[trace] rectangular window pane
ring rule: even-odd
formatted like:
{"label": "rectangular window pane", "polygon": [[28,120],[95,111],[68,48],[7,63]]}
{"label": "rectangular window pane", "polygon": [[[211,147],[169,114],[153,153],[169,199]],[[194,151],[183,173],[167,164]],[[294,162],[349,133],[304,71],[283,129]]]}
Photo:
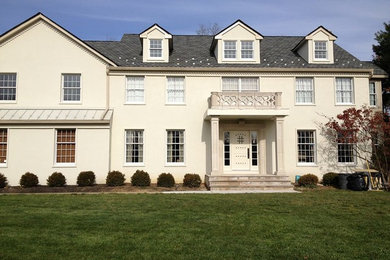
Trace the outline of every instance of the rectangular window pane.
{"label": "rectangular window pane", "polygon": [[0,100],[5,101],[9,101],[16,100],[16,73],[0,73]]}
{"label": "rectangular window pane", "polygon": [[298,142],[297,140],[298,148],[298,163],[315,163],[315,131],[309,130],[298,130],[297,132]]}
{"label": "rectangular window pane", "polygon": [[240,78],[241,87],[241,91],[258,91],[258,78]]}
{"label": "rectangular window pane", "polygon": [[259,82],[258,78],[239,78],[227,77],[223,77],[222,80],[222,91],[236,91],[234,92],[241,91],[250,91],[254,92],[259,91]]}
{"label": "rectangular window pane", "polygon": [[253,41],[241,41],[241,58],[246,59],[253,59]]}
{"label": "rectangular window pane", "polygon": [[336,78],[336,99],[337,103],[342,104],[352,104],[353,102],[353,92],[352,79],[350,78]]}
{"label": "rectangular window pane", "polygon": [[167,77],[168,84],[167,85],[167,103],[174,104],[183,104],[185,101],[185,96],[184,81],[184,77]]}
{"label": "rectangular window pane", "polygon": [[315,59],[327,59],[327,42],[325,41],[315,41]]}
{"label": "rectangular window pane", "polygon": [[340,134],[338,137],[338,162],[341,163],[347,163],[354,164],[355,162],[354,143],[351,142],[351,138],[346,137],[342,137]]}
{"label": "rectangular window pane", "polygon": [[296,78],[296,103],[306,103],[313,104],[314,102],[314,96],[313,79],[311,78]]}
{"label": "rectangular window pane", "polygon": [[370,82],[369,85],[369,92],[370,106],[376,106],[377,102],[376,98],[376,94],[375,83],[374,82]]}
{"label": "rectangular window pane", "polygon": [[251,150],[252,166],[257,166],[258,164],[258,145],[257,136],[257,132],[253,131],[252,133],[251,131]]}
{"label": "rectangular window pane", "polygon": [[226,166],[230,166],[230,132],[225,132],[224,135],[224,165]]}
{"label": "rectangular window pane", "polygon": [[129,103],[144,103],[144,77],[127,77],[126,94],[126,102]]}
{"label": "rectangular window pane", "polygon": [[7,129],[0,129],[0,164],[2,164],[6,163],[7,157]]}
{"label": "rectangular window pane", "polygon": [[125,155],[126,159],[126,163],[142,163],[143,161],[143,130],[126,130],[126,150]]}
{"label": "rectangular window pane", "polygon": [[162,57],[162,40],[160,39],[155,39],[153,40],[149,40],[150,46],[149,44],[150,57]]}
{"label": "rectangular window pane", "polygon": [[239,91],[239,78],[233,78],[227,77],[225,78],[226,77],[222,78],[222,91]]}
{"label": "rectangular window pane", "polygon": [[168,130],[167,133],[167,162],[170,163],[184,163],[184,130]]}
{"label": "rectangular window pane", "polygon": [[229,59],[235,59],[236,57],[236,41],[224,41],[224,58]]}
{"label": "rectangular window pane", "polygon": [[56,150],[56,163],[74,163],[75,161],[75,153],[76,143],[75,136],[76,130],[74,129],[57,129]]}
{"label": "rectangular window pane", "polygon": [[63,101],[80,101],[81,94],[81,86],[80,81],[81,75],[79,74],[63,74]]}

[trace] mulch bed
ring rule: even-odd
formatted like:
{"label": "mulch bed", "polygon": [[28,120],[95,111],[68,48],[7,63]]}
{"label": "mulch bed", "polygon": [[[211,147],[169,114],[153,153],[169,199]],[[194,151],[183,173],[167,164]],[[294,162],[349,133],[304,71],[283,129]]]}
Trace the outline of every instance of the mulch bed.
{"label": "mulch bed", "polygon": [[135,187],[128,183],[122,186],[110,187],[103,184],[98,184],[93,186],[81,187],[74,185],[68,185],[64,187],[58,187],[40,186],[28,188],[23,188],[19,186],[8,186],[0,190],[0,194],[3,193],[87,193],[91,192],[96,193],[125,192],[134,193],[157,193],[167,191],[206,191],[207,189],[203,184],[198,188],[191,188],[185,187],[181,184],[177,184],[171,188],[157,187],[155,183],[148,187]]}

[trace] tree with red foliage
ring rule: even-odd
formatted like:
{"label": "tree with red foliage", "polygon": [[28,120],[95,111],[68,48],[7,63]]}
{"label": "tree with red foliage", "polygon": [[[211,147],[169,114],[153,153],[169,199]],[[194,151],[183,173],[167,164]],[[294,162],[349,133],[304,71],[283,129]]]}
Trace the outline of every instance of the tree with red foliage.
{"label": "tree with red foliage", "polygon": [[386,180],[389,180],[390,174],[390,123],[385,121],[384,114],[381,112],[376,111],[364,106],[360,109],[350,108],[343,111],[342,114],[337,115],[337,119],[333,118],[328,118],[328,121],[325,125],[326,129],[330,131],[333,141],[339,143],[354,143],[353,148],[357,157],[368,162],[372,166],[385,175]]}

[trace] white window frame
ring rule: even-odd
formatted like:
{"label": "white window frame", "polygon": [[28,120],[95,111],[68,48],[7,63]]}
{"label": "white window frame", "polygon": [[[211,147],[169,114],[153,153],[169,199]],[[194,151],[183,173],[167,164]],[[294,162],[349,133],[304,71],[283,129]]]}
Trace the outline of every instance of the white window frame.
{"label": "white window frame", "polygon": [[[221,91],[224,92],[259,92],[260,90],[259,82],[259,78],[257,77],[221,77]],[[227,78],[232,79],[238,79],[238,90],[224,90],[223,85],[224,87],[224,79],[229,79]],[[256,79],[256,89],[254,90],[243,90],[242,87],[242,79]]]}
{"label": "white window frame", "polygon": [[[143,76],[126,76],[126,80],[125,97],[125,104],[145,104],[145,77]],[[138,97],[141,97],[141,96],[133,95],[133,96],[128,93],[131,93],[133,90],[134,94],[138,91],[138,92],[142,92],[142,100],[143,101],[139,100],[140,101],[135,100],[137,96]],[[141,84],[136,84],[132,87],[130,88],[131,79],[135,79],[140,80]],[[129,101],[129,97],[131,97],[134,99],[131,101]],[[142,87],[139,86],[143,85],[142,86]]]}
{"label": "white window frame", "polygon": [[[370,107],[376,107],[378,103],[377,101],[377,97],[376,86],[375,82],[371,82],[373,81],[369,82],[369,103]],[[374,101],[373,103],[371,102]],[[373,93],[372,91],[373,89]],[[374,98],[371,98],[372,97]]]}
{"label": "white window frame", "polygon": [[[254,58],[254,41],[250,40],[244,40],[240,42],[241,46],[241,59],[246,60],[253,60]],[[243,47],[243,43],[249,43],[249,41],[252,45],[252,48],[250,49],[244,49]],[[246,51],[251,52],[251,56],[250,58],[246,57],[243,57],[243,52]]]}
{"label": "white window frame", "polygon": [[[324,41],[318,40],[320,41],[314,41],[313,44],[314,54],[313,52],[314,56],[314,60],[326,60],[330,59],[328,57],[329,56],[328,51],[328,41]],[[317,49],[316,47],[316,43],[325,43],[325,50],[321,49]],[[325,55],[326,57],[324,58],[317,58],[316,55],[317,51],[318,52],[324,53],[325,51]]]}
{"label": "white window frame", "polygon": [[5,151],[5,160],[2,164],[0,161],[0,167],[7,167],[8,159],[8,155],[9,155],[8,151],[9,143],[8,145],[9,135],[9,129],[5,128],[0,128],[1,131],[5,131],[6,135],[6,140],[5,142],[1,142],[0,140],[0,144],[4,145],[6,146]]}
{"label": "white window frame", "polygon": [[[308,77],[296,77],[295,84],[295,104],[298,105],[314,105],[315,103],[315,93],[314,78]],[[304,86],[303,89],[298,89],[298,82],[301,80],[310,80],[311,82],[311,90],[304,89]],[[299,93],[304,96],[304,100],[305,98],[305,94],[310,93],[311,93],[311,97],[312,101],[310,102],[302,102],[298,100],[299,98],[299,94],[297,93]]]}
{"label": "white window frame", "polygon": [[[233,40],[224,40],[223,43],[223,56],[224,60],[237,60],[237,41]],[[228,51],[234,51],[235,55],[235,57],[234,58],[230,57],[226,57],[226,53],[225,52]],[[226,49],[226,43],[230,42],[228,43],[234,43],[234,49]]]}
{"label": "white window frame", "polygon": [[[54,151],[55,149],[54,156],[54,167],[76,167],[77,157],[77,131],[78,133],[77,128],[56,128],[55,130],[54,128],[55,134],[55,146]],[[57,147],[58,143],[57,140],[58,130],[74,130],[75,132],[75,143],[74,141],[75,147],[74,158],[74,162],[57,162]],[[68,143],[70,144],[74,142],[66,142]],[[65,142],[61,142],[61,143],[65,143]]]}
{"label": "white window frame", "polygon": [[[144,129],[125,129],[124,144],[125,142],[124,153],[124,166],[144,166],[145,161],[144,158],[145,160],[144,146],[145,148],[144,142],[145,138],[144,137]],[[142,146],[142,162],[135,162],[127,161],[127,145],[131,145],[132,144],[137,144]],[[136,131],[141,132],[142,134],[142,142],[135,143],[133,142],[127,142],[127,137],[131,132],[135,132]]]}
{"label": "white window frame", "polygon": [[[62,73],[61,76],[62,80],[61,81],[61,103],[68,104],[81,104],[82,100],[82,77],[81,73]],[[79,88],[80,96],[79,100],[65,100],[65,76],[74,76],[72,75],[79,76]],[[77,87],[72,87],[73,89],[77,89]]]}
{"label": "white window frame", "polygon": [[[354,105],[355,96],[354,85],[354,79],[351,77],[336,77],[335,80],[335,97],[336,105]],[[344,90],[338,89],[338,79],[349,79],[351,84],[351,89],[349,90]],[[339,103],[338,99],[338,95],[341,94],[340,99],[342,99],[343,95],[344,92],[351,92],[351,102],[340,101]]]}
{"label": "white window frame", "polygon": [[[337,141],[337,164],[340,165],[357,165],[357,157],[355,148],[356,144],[357,143],[349,143],[345,142],[343,143],[338,140]],[[340,146],[348,146],[352,150],[352,154],[353,162],[340,162],[339,152]]]}
{"label": "white window frame", "polygon": [[[317,164],[317,143],[316,130],[312,129],[297,129],[296,132],[296,140],[297,146],[296,144],[297,154],[296,152],[297,157],[296,158],[297,162],[297,166],[316,166]],[[308,145],[313,147],[313,162],[305,162],[299,161],[300,155],[300,151],[305,152],[305,151],[309,151],[310,153],[310,149],[308,150],[300,150],[300,145]],[[313,141],[312,143],[308,142],[309,143],[304,142],[300,143],[299,140],[299,132],[309,132],[313,133]],[[304,158],[307,159],[307,158],[308,157]]]}
{"label": "white window frame", "polygon": [[[157,59],[155,60],[163,59],[163,39],[149,39],[149,59]],[[161,47],[159,48],[152,48],[152,41],[159,41],[161,43]],[[152,56],[152,50],[159,50],[161,51],[161,55],[159,56]]]}
{"label": "white window frame", "polygon": [[[0,72],[0,75],[5,76],[15,76],[15,87],[8,87],[10,86],[4,87],[5,86],[0,87],[0,88],[5,89],[15,89],[15,97],[14,99],[6,100],[0,100],[0,103],[16,103],[17,99],[18,88],[17,86],[18,82],[17,77],[17,73],[9,72]],[[9,80],[6,81],[9,82]]]}
{"label": "white window frame", "polygon": [[[186,99],[186,86],[185,81],[186,83],[185,77],[175,76],[167,76],[166,82],[166,104],[171,105],[185,105]],[[174,82],[177,82],[175,80],[179,79],[182,80],[182,89],[177,89],[178,86],[174,83],[174,84],[172,87],[170,84],[170,79],[174,79],[173,83]],[[182,101],[180,101],[176,102],[176,98],[180,98],[181,97],[175,94],[177,94],[181,92],[182,94]],[[170,97],[174,99],[174,101],[170,101]],[[172,95],[174,96],[170,96],[170,92]]]}
{"label": "white window frame", "polygon": [[[166,132],[166,157],[165,162],[166,160],[166,166],[185,166],[186,157],[185,154],[185,145],[186,141],[185,134],[185,130],[183,129],[167,129]],[[172,145],[173,144],[183,145],[183,162],[169,162],[168,159],[168,145]],[[183,132],[183,143],[168,143],[168,133],[171,131],[178,131]]]}

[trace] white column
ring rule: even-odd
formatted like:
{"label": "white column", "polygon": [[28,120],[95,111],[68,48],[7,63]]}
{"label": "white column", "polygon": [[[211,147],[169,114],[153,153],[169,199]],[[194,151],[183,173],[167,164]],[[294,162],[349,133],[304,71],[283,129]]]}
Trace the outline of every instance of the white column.
{"label": "white column", "polygon": [[212,170],[211,174],[219,174],[219,118],[217,117],[212,117],[211,120],[211,154],[212,166]]}
{"label": "white column", "polygon": [[284,147],[283,138],[283,128],[284,118],[280,117],[276,117],[275,121],[276,127],[275,125],[276,133],[276,174],[282,174],[285,172],[284,163],[284,156],[283,145]]}

